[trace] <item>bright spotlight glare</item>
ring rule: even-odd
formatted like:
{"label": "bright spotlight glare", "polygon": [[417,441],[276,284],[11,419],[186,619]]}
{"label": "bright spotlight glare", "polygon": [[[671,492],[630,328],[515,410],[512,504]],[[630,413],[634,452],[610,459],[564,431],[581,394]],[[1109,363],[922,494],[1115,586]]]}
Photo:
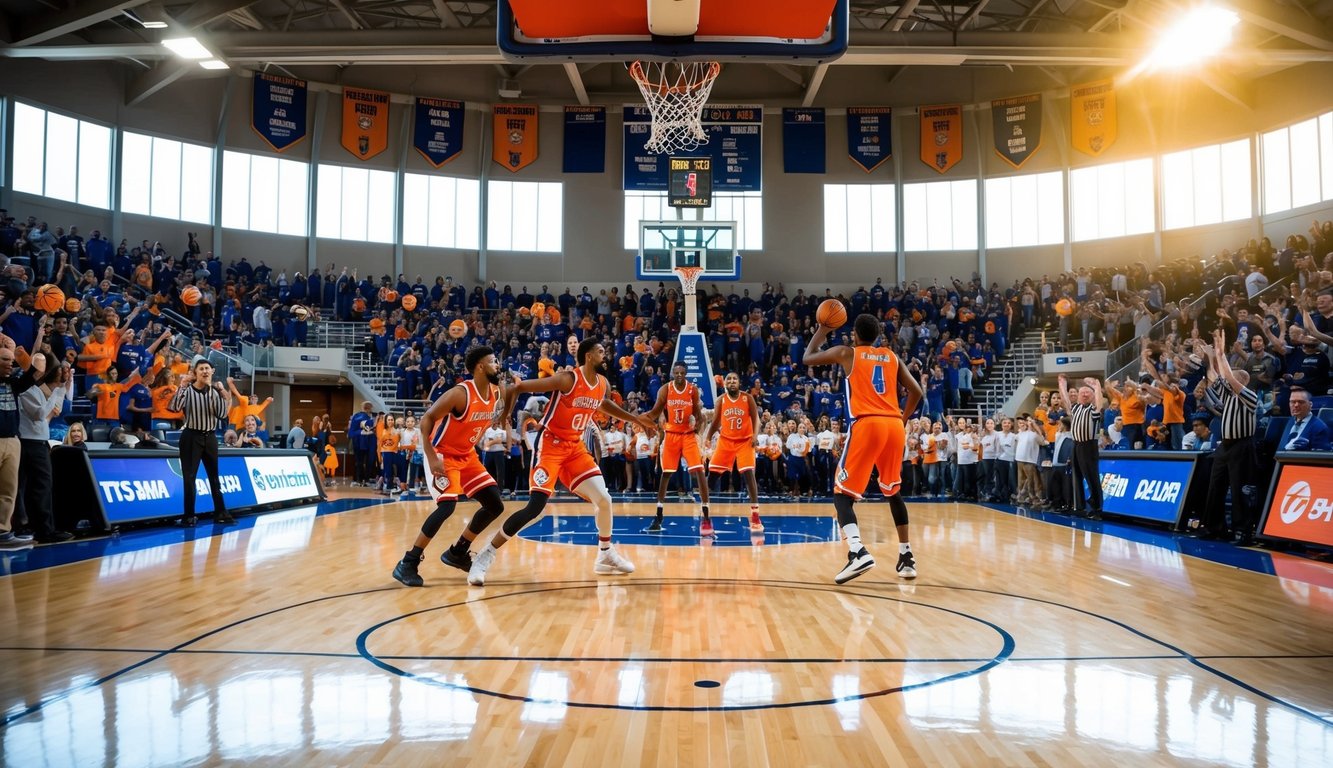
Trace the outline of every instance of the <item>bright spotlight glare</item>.
{"label": "bright spotlight glare", "polygon": [[1239,17],[1234,11],[1210,5],[1195,7],[1162,32],[1156,47],[1150,57],[1150,66],[1157,68],[1180,68],[1214,56],[1231,42],[1233,29],[1239,23]]}
{"label": "bright spotlight glare", "polygon": [[166,39],[162,41],[163,45],[182,58],[198,60],[214,58],[212,53],[193,36],[189,37]]}

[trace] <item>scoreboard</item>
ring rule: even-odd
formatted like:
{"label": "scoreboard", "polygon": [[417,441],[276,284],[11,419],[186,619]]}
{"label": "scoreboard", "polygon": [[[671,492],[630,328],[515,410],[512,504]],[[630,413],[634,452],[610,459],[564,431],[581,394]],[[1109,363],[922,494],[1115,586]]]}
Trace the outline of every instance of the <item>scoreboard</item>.
{"label": "scoreboard", "polygon": [[711,208],[712,176],[712,158],[708,157],[695,158],[669,157],[669,205],[678,208]]}

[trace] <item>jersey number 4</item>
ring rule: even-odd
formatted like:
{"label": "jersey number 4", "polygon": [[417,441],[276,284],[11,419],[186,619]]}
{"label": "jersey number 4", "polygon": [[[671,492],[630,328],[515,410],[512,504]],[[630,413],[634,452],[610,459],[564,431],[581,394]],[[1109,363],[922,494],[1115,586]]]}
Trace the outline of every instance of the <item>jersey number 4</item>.
{"label": "jersey number 4", "polygon": [[883,395],[886,391],[885,375],[883,367],[879,366],[875,366],[872,375],[872,385],[877,394]]}

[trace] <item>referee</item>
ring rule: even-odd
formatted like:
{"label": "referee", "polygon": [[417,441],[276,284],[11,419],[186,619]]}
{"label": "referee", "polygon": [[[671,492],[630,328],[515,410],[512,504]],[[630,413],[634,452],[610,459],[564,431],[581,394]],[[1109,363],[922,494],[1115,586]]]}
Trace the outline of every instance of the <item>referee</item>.
{"label": "referee", "polygon": [[[1214,453],[1208,488],[1208,494],[1202,517],[1200,539],[1223,540],[1234,534],[1234,542],[1244,547],[1254,544],[1253,534],[1256,516],[1242,489],[1251,476],[1256,461],[1253,444],[1258,398],[1256,393],[1248,388],[1249,376],[1248,371],[1232,369],[1227,358],[1227,346],[1222,330],[1214,333],[1214,345],[1201,347],[1210,361],[1210,387],[1208,396],[1220,402],[1221,426],[1220,445]],[[1227,529],[1224,504],[1229,489],[1232,502],[1231,530]]]}
{"label": "referee", "polygon": [[[1101,520],[1103,501],[1097,435],[1101,420],[1103,395],[1100,381],[1091,377],[1084,379],[1075,399],[1071,398],[1065,377],[1062,373],[1058,378],[1061,401],[1069,404],[1069,415],[1073,442],[1071,459],[1072,471],[1074,514],[1093,520]],[[1084,490],[1085,480],[1088,487],[1088,497],[1085,509]]]}
{"label": "referee", "polygon": [[198,523],[195,513],[196,488],[195,479],[201,460],[205,468],[213,500],[213,521],[224,525],[236,523],[234,519],[226,510],[219,482],[218,446],[216,431],[228,414],[232,398],[229,390],[222,383],[213,381],[214,369],[206,358],[195,358],[192,372],[186,375],[170,403],[170,410],[183,413],[184,424],[179,443],[180,462],[184,487],[184,514],[180,525],[191,528]]}

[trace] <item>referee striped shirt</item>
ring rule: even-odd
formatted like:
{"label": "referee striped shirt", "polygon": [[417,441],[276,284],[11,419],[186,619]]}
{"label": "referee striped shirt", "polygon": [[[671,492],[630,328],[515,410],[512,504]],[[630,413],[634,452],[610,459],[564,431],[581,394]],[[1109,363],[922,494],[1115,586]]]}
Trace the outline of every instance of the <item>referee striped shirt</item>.
{"label": "referee striped shirt", "polygon": [[220,392],[214,388],[198,389],[193,383],[178,388],[170,403],[169,410],[184,413],[184,428],[198,431],[215,432],[226,417],[227,412],[225,400]]}
{"label": "referee striped shirt", "polygon": [[1212,385],[1218,388],[1217,395],[1221,404],[1222,420],[1222,440],[1241,440],[1253,437],[1256,426],[1256,415],[1258,398],[1255,392],[1244,386],[1238,395],[1224,379],[1220,378]]}
{"label": "referee striped shirt", "polygon": [[1101,418],[1101,411],[1095,404],[1074,403],[1070,408],[1069,413],[1071,420],[1071,430],[1073,438],[1076,442],[1095,441]]}

